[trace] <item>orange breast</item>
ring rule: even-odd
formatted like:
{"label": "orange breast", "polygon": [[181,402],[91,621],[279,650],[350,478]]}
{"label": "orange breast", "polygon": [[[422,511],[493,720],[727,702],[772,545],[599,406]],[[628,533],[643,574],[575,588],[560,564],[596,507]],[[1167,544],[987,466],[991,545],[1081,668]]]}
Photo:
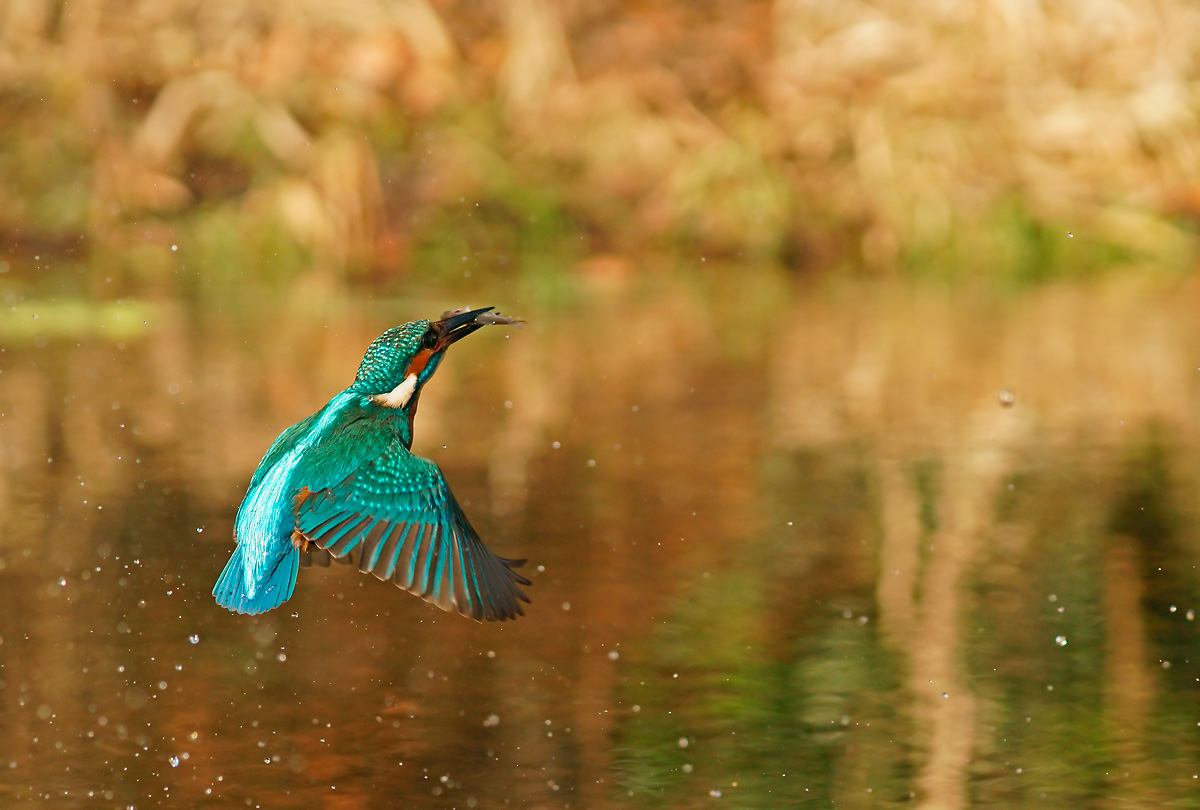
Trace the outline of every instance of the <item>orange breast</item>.
{"label": "orange breast", "polygon": [[433,355],[433,350],[426,349],[421,351],[416,354],[410,363],[405,373],[405,377],[411,374],[419,375],[424,369]]}

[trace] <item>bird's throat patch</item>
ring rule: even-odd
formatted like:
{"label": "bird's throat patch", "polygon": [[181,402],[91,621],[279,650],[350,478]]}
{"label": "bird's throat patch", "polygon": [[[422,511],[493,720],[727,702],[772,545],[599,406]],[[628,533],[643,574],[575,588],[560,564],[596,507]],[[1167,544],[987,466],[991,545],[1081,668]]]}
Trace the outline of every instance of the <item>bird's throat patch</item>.
{"label": "bird's throat patch", "polygon": [[400,408],[406,405],[411,398],[416,389],[417,383],[417,375],[411,373],[392,390],[384,394],[373,395],[372,400],[381,406],[392,408]]}
{"label": "bird's throat patch", "polygon": [[409,375],[419,375],[426,367],[433,356],[434,352],[428,348],[417,353],[410,362],[406,373]]}

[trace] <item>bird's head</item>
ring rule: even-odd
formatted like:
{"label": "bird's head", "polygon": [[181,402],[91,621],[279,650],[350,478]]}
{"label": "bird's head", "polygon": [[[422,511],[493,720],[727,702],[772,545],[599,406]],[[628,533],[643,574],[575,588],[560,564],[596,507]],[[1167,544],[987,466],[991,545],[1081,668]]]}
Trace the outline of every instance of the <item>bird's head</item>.
{"label": "bird's head", "polygon": [[376,403],[387,407],[413,409],[422,386],[432,377],[450,345],[486,325],[497,324],[519,324],[523,321],[492,313],[493,306],[472,310],[454,310],[446,313],[438,320],[417,320],[389,329],[370,344],[361,362],[352,387],[371,397]]}

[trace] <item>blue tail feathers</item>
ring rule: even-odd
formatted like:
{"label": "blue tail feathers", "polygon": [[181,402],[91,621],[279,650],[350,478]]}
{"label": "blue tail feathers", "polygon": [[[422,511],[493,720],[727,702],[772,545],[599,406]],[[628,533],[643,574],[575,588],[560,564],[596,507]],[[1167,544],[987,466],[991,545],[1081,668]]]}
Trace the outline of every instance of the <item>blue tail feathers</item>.
{"label": "blue tail feathers", "polygon": [[282,552],[265,581],[261,583],[252,597],[246,589],[243,555],[244,545],[238,545],[214,587],[213,594],[218,604],[232,611],[243,614],[259,614],[277,607],[292,596],[296,581],[300,558],[300,552],[289,544]]}

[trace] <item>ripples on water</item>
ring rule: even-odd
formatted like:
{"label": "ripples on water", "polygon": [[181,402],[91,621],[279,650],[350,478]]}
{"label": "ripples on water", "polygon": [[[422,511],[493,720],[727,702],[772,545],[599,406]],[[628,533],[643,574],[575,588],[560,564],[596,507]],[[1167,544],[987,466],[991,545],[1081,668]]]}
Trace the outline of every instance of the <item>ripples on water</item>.
{"label": "ripples on water", "polygon": [[1116,280],[1089,288],[1046,288],[1004,301],[862,286],[770,296],[755,303],[673,289],[640,296],[608,293],[560,316],[527,311],[520,300],[487,300],[535,321],[507,338],[491,329],[456,346],[423,398],[416,445],[440,464],[492,550],[530,558],[533,605],[517,624],[481,627],[347,569],[307,569],[287,606],[257,619],[226,614],[208,595],[229,550],[232,517],[252,469],[275,434],[349,384],[365,344],[393,322],[439,313],[457,300],[388,307],[349,302],[318,317],[265,322],[213,312],[153,307],[140,331],[63,336],[11,330],[0,358],[0,713],[0,796],[57,806],[138,805],[529,807],[1063,806],[1067,802],[1197,806],[1200,765],[1197,644],[1196,425],[1200,395],[1196,288],[1159,295]]}

